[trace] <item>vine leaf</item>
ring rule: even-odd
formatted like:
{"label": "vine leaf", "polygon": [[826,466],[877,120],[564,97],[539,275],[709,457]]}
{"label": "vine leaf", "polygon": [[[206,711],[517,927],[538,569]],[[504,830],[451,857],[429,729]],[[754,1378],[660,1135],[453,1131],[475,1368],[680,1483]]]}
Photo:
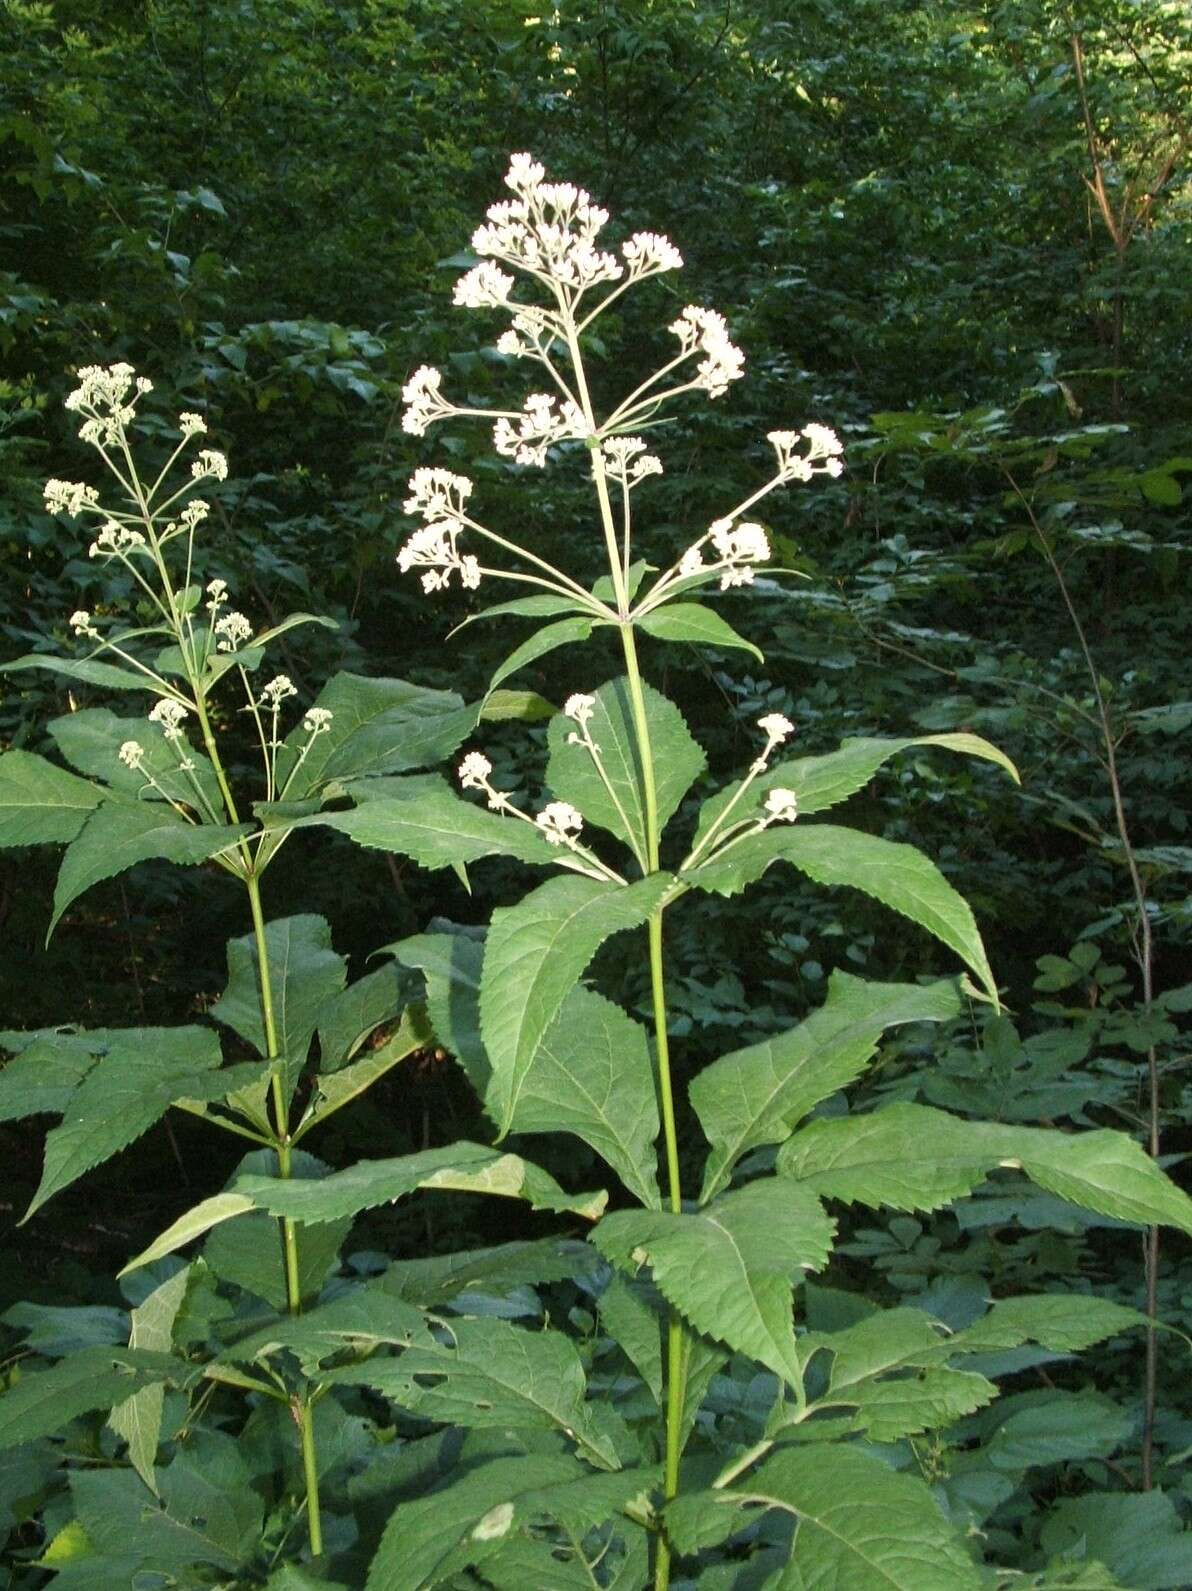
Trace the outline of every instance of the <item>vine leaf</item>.
{"label": "vine leaf", "polygon": [[[640,761],[628,679],[622,677],[603,685],[595,694],[595,702],[588,728],[617,801],[609,793],[586,746],[569,742],[577,724],[563,714],[556,715],[548,729],[547,782],[558,798],[577,806],[587,821],[600,826],[627,842],[641,856],[647,855],[645,814]],[[642,685],[654,764],[659,828],[663,829],[706,764],[704,753],[692,737],[678,708],[650,685]]]}
{"label": "vine leaf", "polygon": [[785,860],[818,884],[856,888],[922,926],[959,955],[974,972],[994,1005],[998,1005],[996,984],[970,907],[934,864],[916,848],[850,829],[824,824],[803,827],[796,823],[748,835],[719,856],[714,855],[686,875],[687,881],[705,890],[732,896],[761,876],[774,861]]}
{"label": "vine leaf", "polygon": [[866,1205],[929,1212],[971,1193],[996,1166],[1018,1169],[1037,1185],[1074,1204],[1120,1220],[1142,1224],[1168,1224],[1192,1233],[1192,1199],[1170,1180],[1140,1146],[1124,1134],[1105,1129],[1070,1134],[1054,1130],[969,1121],[926,1106],[901,1102],[862,1116],[811,1122],[783,1145],[778,1157],[778,1171],[823,1196]]}
{"label": "vine leaf", "polygon": [[871,1058],[886,1028],[919,1021],[943,1022],[961,1013],[963,1001],[957,980],[941,980],[928,986],[870,983],[839,970],[830,975],[826,1002],[802,1023],[775,1036],[721,1057],[696,1076],[688,1093],[712,1148],[706,1165],[702,1200],[712,1198],[728,1181],[733,1165],[753,1148],[782,1141],[814,1106],[855,1079]]}
{"label": "vine leaf", "polygon": [[503,1137],[516,1118],[538,1046],[601,943],[616,933],[640,925],[657,908],[674,882],[669,874],[657,873],[627,885],[575,875],[551,879],[514,906],[494,911],[486,940],[480,998],[481,1032],[492,1069],[486,1104]]}
{"label": "vine leaf", "polygon": [[800,1270],[820,1268],[828,1258],[836,1226],[816,1199],[790,1183],[768,1178],[723,1195],[698,1214],[624,1210],[605,1217],[589,1238],[610,1263],[629,1271],[648,1261],[657,1287],[699,1332],[757,1360],[791,1385],[801,1386],[802,1366],[793,1331],[792,1289]]}

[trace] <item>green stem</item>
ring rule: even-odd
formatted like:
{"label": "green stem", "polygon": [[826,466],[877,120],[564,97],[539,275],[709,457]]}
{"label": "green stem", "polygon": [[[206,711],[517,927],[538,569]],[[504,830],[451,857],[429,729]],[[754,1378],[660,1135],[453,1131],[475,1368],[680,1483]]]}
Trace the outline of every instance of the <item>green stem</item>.
{"label": "green stem", "polygon": [[312,1407],[308,1400],[303,1399],[297,1410],[301,1437],[304,1476],[308,1505],[308,1523],[312,1555],[317,1559],[321,1556],[323,1548],[319,1499],[318,1471]]}

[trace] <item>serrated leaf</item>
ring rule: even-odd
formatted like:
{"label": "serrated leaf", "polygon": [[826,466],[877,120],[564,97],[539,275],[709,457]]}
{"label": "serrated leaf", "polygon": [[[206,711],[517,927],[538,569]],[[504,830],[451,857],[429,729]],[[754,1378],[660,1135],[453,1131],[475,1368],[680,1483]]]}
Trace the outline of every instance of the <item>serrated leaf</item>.
{"label": "serrated leaf", "polygon": [[555,1455],[535,1454],[515,1457],[500,1457],[458,1476],[448,1489],[404,1504],[392,1514],[369,1572],[364,1591],[428,1591],[498,1554],[514,1532],[523,1532],[544,1518],[554,1520],[580,1538],[599,1526],[627,1502],[648,1492],[657,1480],[657,1471],[640,1469],[601,1475],[592,1473],[576,1460]]}
{"label": "serrated leaf", "polygon": [[802,827],[796,823],[745,836],[722,856],[702,862],[685,875],[686,881],[705,890],[732,896],[761,876],[774,861],[785,860],[818,884],[856,888],[919,924],[958,954],[974,972],[994,1004],[998,1005],[996,984],[971,909],[934,864],[913,846],[888,841],[859,831],[823,824]]}
{"label": "serrated leaf", "polygon": [[255,1208],[251,1199],[237,1193],[223,1192],[204,1200],[187,1211],[174,1222],[147,1248],[127,1263],[117,1275],[121,1278],[172,1253],[203,1235],[221,1222],[246,1214]]}
{"label": "serrated leaf", "polygon": [[[159,1382],[141,1388],[111,1410],[108,1424],[127,1443],[128,1459],[149,1490],[156,1495],[158,1490],[154,1467],[161,1430],[165,1392],[164,1386]],[[184,1268],[158,1286],[131,1314],[129,1347],[166,1353],[171,1349],[173,1325],[186,1294],[190,1278],[188,1270]]]}
{"label": "serrated leaf", "polygon": [[[103,780],[115,791],[132,800],[161,800],[166,796],[187,806],[196,807],[196,792],[191,777],[179,771],[180,748],[164,738],[159,729],[142,718],[121,718],[106,708],[92,708],[67,714],[51,721],[47,727],[64,758],[80,772]],[[211,762],[204,754],[188,744],[185,755],[194,765],[194,776],[214,812],[223,813],[223,801]],[[119,747],[126,741],[137,740],[143,747],[142,769],[130,769],[119,760]],[[149,784],[147,775],[151,775],[161,791]]]}
{"label": "serrated leaf", "polygon": [[296,1355],[305,1373],[313,1375],[322,1361],[347,1349],[361,1351],[384,1347],[433,1342],[426,1319],[420,1310],[403,1300],[383,1280],[359,1286],[330,1302],[316,1306],[300,1316],[284,1316],[222,1350],[219,1356],[221,1363],[251,1364],[284,1350]]}
{"label": "serrated leaf", "polygon": [[25,1215],[25,1221],[54,1194],[140,1137],[180,1097],[221,1097],[226,1090],[216,1073],[222,1058],[217,1036],[210,1029],[186,1028],[135,1031],[128,1041],[116,1041],[87,1074],[71,1098],[64,1121],[47,1136],[42,1179]]}
{"label": "serrated leaf", "polygon": [[383,952],[393,954],[403,965],[421,971],[425,978],[427,1012],[437,1040],[458,1059],[479,1099],[484,1098],[492,1071],[480,1035],[480,980],[484,952],[483,941],[462,933],[443,932],[414,936],[390,946]]}
{"label": "serrated leaf", "polygon": [[798,1528],[788,1567],[767,1583],[775,1591],[809,1591],[814,1588],[866,1591],[980,1591],[981,1575],[956,1532],[947,1523],[925,1482],[906,1474],[896,1473],[876,1458],[841,1444],[779,1449],[728,1488],[688,1494],[666,1508],[667,1530],[682,1553],[728,1535],[721,1510],[728,1514],[732,1529],[742,1529],[762,1505],[794,1515]]}
{"label": "serrated leaf", "polygon": [[595,1228],[589,1239],[609,1261],[628,1271],[648,1261],[657,1287],[697,1330],[753,1358],[793,1385],[801,1385],[802,1365],[793,1330],[792,1291],[803,1270],[820,1268],[828,1259],[835,1227],[815,1198],[789,1198],[787,1184],[768,1178],[722,1196],[697,1214],[625,1210],[609,1215]]}
{"label": "serrated leaf", "polygon": [[1160,1489],[1137,1493],[1094,1493],[1060,1502],[1051,1512],[1042,1528],[1041,1543],[1047,1552],[1089,1556],[1104,1562],[1123,1585],[1143,1591],[1182,1591],[1192,1580],[1192,1531],[1186,1530],[1171,1498]]}
{"label": "serrated leaf", "polygon": [[109,664],[84,660],[74,661],[47,654],[32,653],[0,665],[0,673],[35,668],[44,669],[71,679],[109,689],[151,691],[157,688],[148,675]]}
{"label": "serrated leaf", "polygon": [[1016,1473],[1031,1467],[1093,1457],[1106,1457],[1135,1436],[1136,1419],[1112,1400],[1092,1392],[1077,1393],[1055,1390],[1041,1395],[1038,1401],[1011,1410],[1014,1399],[1001,1404],[997,1412],[1006,1411],[982,1451],[983,1460],[997,1470]]}
{"label": "serrated leaf", "polygon": [[585,641],[590,635],[593,627],[593,619],[589,617],[570,617],[542,627],[518,647],[500,664],[491,677],[487,694],[491,694],[503,681],[530,663],[560,647]]}
{"label": "serrated leaf", "polygon": [[586,1380],[580,1356],[571,1341],[557,1330],[529,1331],[498,1319],[457,1319],[449,1324],[449,1340],[417,1343],[397,1357],[373,1359],[329,1373],[334,1384],[366,1385],[385,1394],[406,1412],[439,1423],[475,1428],[557,1430],[576,1442],[588,1460],[609,1471],[621,1468],[615,1448],[593,1420],[586,1402]]}
{"label": "serrated leaf", "polygon": [[965,1120],[928,1107],[902,1102],[860,1117],[812,1122],[784,1144],[778,1156],[779,1174],[795,1178],[823,1196],[905,1210],[934,1210],[970,1192],[996,1166],[1016,1168],[1041,1187],[1074,1204],[1123,1221],[1172,1225],[1192,1233],[1192,1200],[1166,1176],[1131,1138],[1109,1130],[1074,1133]]}
{"label": "serrated leaf", "polygon": [[332,1074],[355,1058],[367,1039],[382,1025],[398,1018],[412,993],[416,991],[416,983],[397,965],[389,961],[328,998],[319,1012],[317,1026],[320,1054],[320,1073]]}
{"label": "serrated leaf", "polygon": [[5,1033],[2,1040],[4,1048],[19,1048],[19,1052],[0,1071],[0,1121],[14,1120],[41,1113],[63,1114],[80,1082],[114,1043],[141,1042],[154,1030],[93,1030],[89,1032],[60,1032],[50,1029],[23,1034]]}
{"label": "serrated leaf", "polygon": [[698,603],[677,602],[659,607],[634,621],[638,628],[660,640],[712,646],[722,650],[741,649],[748,651],[760,662],[765,661],[759,648],[739,635],[718,613]]}
{"label": "serrated leaf", "polygon": [[333,713],[329,730],[317,736],[295,773],[295,765],[310,736],[299,724],[287,738],[277,757],[278,784],[288,801],[299,800],[335,780],[396,774],[439,762],[459,746],[476,723],[477,707],[467,707],[456,693],[431,689],[396,679],[373,679],[342,672],[327,682],[313,705]]}
{"label": "serrated leaf", "polygon": [[537,1047],[599,946],[615,933],[643,924],[674,883],[670,875],[659,872],[627,886],[580,876],[559,877],[549,880],[515,906],[494,911],[486,940],[480,1002],[482,1036],[492,1069],[486,1103],[502,1137],[515,1119]]}
{"label": "serrated leaf", "polygon": [[231,848],[251,831],[251,825],[190,824],[164,803],[107,801],[92,813],[63,856],[54,896],[54,907],[47,938],[72,902],[98,882],[114,876],[144,860],[159,858],[181,865],[195,865]]}
{"label": "serrated leaf", "polygon": [[663,1404],[663,1364],[660,1316],[643,1295],[642,1285],[615,1271],[600,1296],[598,1307],[602,1326],[614,1339],[641,1376],[661,1410]]}
{"label": "serrated leaf", "polygon": [[[846,740],[836,752],[790,759],[772,765],[752,782],[749,796],[760,805],[762,797],[773,788],[789,789],[797,796],[799,816],[808,816],[828,809],[844,801],[866,786],[886,761],[908,748],[936,746],[997,763],[1019,784],[1019,776],[1012,762],[997,748],[979,736],[962,732],[896,739],[861,738]],[[701,808],[696,830],[697,843],[734,798],[741,785],[739,780],[713,796]]]}
{"label": "serrated leaf", "polygon": [[0,847],[69,842],[75,839],[89,815],[105,800],[105,792],[94,784],[54,765],[41,757],[18,749],[0,755]]}
{"label": "serrated leaf", "polygon": [[762,1145],[781,1142],[815,1105],[855,1079],[871,1058],[885,1029],[914,1021],[947,1021],[964,1008],[956,980],[942,980],[927,986],[869,983],[837,969],[830,977],[826,1002],[799,1026],[718,1059],[695,1077],[688,1093],[712,1148],[706,1164],[702,1198],[707,1201],[727,1183],[734,1164],[749,1151]]}
{"label": "serrated leaf", "polygon": [[412,1006],[404,1013],[402,1023],[384,1042],[358,1060],[331,1074],[320,1073],[315,1078],[310,1100],[299,1127],[292,1135],[296,1143],[312,1128],[371,1088],[376,1081],[404,1060],[433,1043],[434,1035],[422,1007]]}
{"label": "serrated leaf", "polygon": [[446,1303],[465,1290],[505,1291],[513,1287],[582,1277],[601,1263],[586,1243],[567,1239],[550,1238],[541,1240],[512,1242],[488,1248],[394,1262],[385,1273],[385,1285],[394,1288],[400,1296],[428,1309]]}
{"label": "serrated leaf", "polygon": [[123,1402],[138,1387],[153,1381],[184,1379],[189,1371],[183,1362],[162,1354],[117,1347],[88,1348],[41,1372],[28,1372],[0,1396],[0,1449],[9,1448],[56,1432],[78,1416]]}
{"label": "serrated leaf", "polygon": [[576,987],[567,995],[561,1010],[532,1055],[507,1126],[512,1132],[572,1132],[598,1152],[640,1202],[651,1208],[661,1208],[652,1147],[659,1125],[652,1061],[645,1030],[611,1002],[585,987]]}
{"label": "serrated leaf", "polygon": [[982,1353],[1009,1349],[1030,1341],[1056,1352],[1077,1352],[1127,1330],[1151,1325],[1146,1314],[1097,1295],[1080,1293],[1027,1295],[995,1301],[987,1314],[952,1338],[952,1347],[958,1351]]}
{"label": "serrated leaf", "polygon": [[[599,825],[624,840],[643,858],[647,853],[644,799],[636,732],[628,679],[622,677],[603,685],[595,694],[596,699],[588,729],[599,750],[604,771],[616,799],[609,792],[585,746],[568,742],[577,725],[561,713],[552,721],[548,731],[549,756],[546,779],[556,796],[578,808],[588,822]],[[654,764],[659,828],[663,829],[706,764],[704,753],[693,739],[677,706],[647,684],[642,686]]]}
{"label": "serrated leaf", "polygon": [[480,714],[480,722],[502,722],[515,721],[527,723],[539,723],[550,719],[558,709],[553,703],[535,691],[495,689],[486,696]]}

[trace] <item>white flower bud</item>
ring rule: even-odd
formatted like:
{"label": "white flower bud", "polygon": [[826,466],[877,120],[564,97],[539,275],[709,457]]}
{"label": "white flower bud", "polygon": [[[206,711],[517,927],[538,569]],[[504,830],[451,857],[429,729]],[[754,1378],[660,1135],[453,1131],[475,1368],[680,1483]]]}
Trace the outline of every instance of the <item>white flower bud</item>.
{"label": "white flower bud", "polygon": [[767,794],[764,805],[768,817],[767,821],[777,821],[794,822],[798,814],[798,805],[795,793],[786,788],[774,788]]}

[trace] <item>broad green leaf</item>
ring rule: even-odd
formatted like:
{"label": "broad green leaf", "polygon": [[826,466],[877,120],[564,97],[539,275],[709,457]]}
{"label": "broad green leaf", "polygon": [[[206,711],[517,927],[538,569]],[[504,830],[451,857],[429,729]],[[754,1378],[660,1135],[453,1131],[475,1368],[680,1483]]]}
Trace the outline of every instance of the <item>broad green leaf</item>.
{"label": "broad green leaf", "polygon": [[559,647],[582,642],[590,636],[593,626],[592,617],[570,617],[542,627],[512,652],[499,666],[493,674],[488,686],[488,695],[505,680],[525,666]]}
{"label": "broad green leaf", "polygon": [[149,691],[156,690],[153,680],[146,674],[109,664],[87,660],[75,661],[47,654],[34,653],[25,655],[8,663],[0,664],[0,673],[35,668],[44,669],[81,682],[109,689],[124,690],[131,689]]}
{"label": "broad green leaf", "polygon": [[[158,1490],[154,1467],[162,1424],[165,1390],[161,1382],[155,1382],[141,1388],[111,1410],[108,1424],[127,1443],[128,1459],[147,1487],[156,1495]],[[190,1278],[188,1269],[183,1268],[158,1286],[131,1314],[130,1347],[166,1353],[172,1346],[173,1325],[186,1294]]]}
{"label": "broad green leaf", "polygon": [[63,1360],[46,1371],[26,1372],[0,1396],[0,1449],[12,1447],[58,1431],[81,1414],[118,1405],[141,1386],[157,1380],[184,1381],[190,1372],[184,1362],[159,1353],[109,1346],[86,1349]]}
{"label": "broad green leaf", "polygon": [[473,800],[461,799],[439,775],[426,775],[405,779],[384,780],[383,793],[370,794],[365,786],[356,785],[350,793],[363,804],[349,811],[300,818],[292,827],[325,826],[346,834],[359,845],[406,855],[428,869],[469,863],[485,856],[507,856],[542,866],[558,861],[558,853],[536,828],[512,816],[491,812]]}
{"label": "broad green leaf", "polygon": [[299,1127],[292,1136],[296,1143],[312,1128],[365,1092],[381,1077],[411,1055],[433,1043],[434,1034],[421,1007],[414,1006],[407,1009],[399,1026],[382,1044],[366,1053],[362,1058],[331,1074],[319,1073],[314,1079],[311,1097]]}
{"label": "broad green leaf", "polygon": [[24,1219],[28,1218],[53,1195],[140,1137],[180,1097],[219,1098],[227,1090],[217,1071],[222,1059],[217,1036],[211,1029],[187,1028],[134,1031],[128,1042],[115,1041],[80,1083],[70,1102],[65,1120],[47,1135],[43,1176]]}
{"label": "broad green leaf", "polygon": [[762,1145],[781,1142],[814,1106],[855,1079],[871,1058],[886,1028],[919,1021],[943,1022],[961,1013],[964,1004],[956,980],[942,980],[927,986],[869,983],[840,970],[831,973],[825,1004],[796,1027],[721,1058],[698,1074],[689,1087],[690,1098],[712,1148],[705,1169],[703,1200],[709,1199],[727,1183],[734,1164],[747,1152]]}
{"label": "broad green leaf", "polygon": [[1046,1552],[1087,1556],[1104,1562],[1123,1585],[1143,1591],[1183,1591],[1192,1581],[1192,1531],[1186,1529],[1171,1497],[1159,1489],[1134,1493],[1094,1493],[1061,1501],[1049,1514],[1041,1533],[1041,1544]]}
{"label": "broad green leaf", "polygon": [[[346,980],[346,961],[331,948],[331,928],[324,918],[313,915],[301,915],[268,922],[265,935],[274,1021],[279,1055],[285,1056],[287,1090],[292,1093],[325,1003],[341,992]],[[255,935],[250,934],[227,943],[228,983],[224,993],[211,1009],[211,1015],[234,1030],[263,1057],[269,1053],[261,1006],[261,984]]]}
{"label": "broad green leaf", "polygon": [[381,1026],[399,1018],[412,993],[416,991],[416,982],[392,962],[388,962],[329,997],[319,1012],[317,1025],[321,1074],[331,1074],[355,1059],[367,1039]]}
{"label": "broad green leaf", "polygon": [[872,1379],[831,1391],[812,1405],[815,1410],[852,1412],[847,1430],[863,1433],[872,1442],[893,1442],[928,1431],[942,1429],[996,1400],[999,1387],[979,1373],[944,1367],[928,1367],[909,1377]]}
{"label": "broad green leaf", "polygon": [[23,1333],[22,1349],[49,1358],[62,1358],[85,1348],[107,1344],[127,1344],[129,1331],[129,1316],[125,1310],[109,1306],[44,1305],[31,1303],[20,1303],[10,1307],[0,1317],[4,1323]]}
{"label": "broad green leaf", "polygon": [[592,1221],[600,1215],[607,1199],[604,1193],[568,1195],[547,1173],[516,1155],[468,1142],[459,1143],[387,1160],[361,1161],[318,1182],[287,1182],[267,1176],[240,1177],[233,1192],[249,1198],[255,1207],[305,1223],[334,1221],[406,1196],[419,1188],[446,1189],[524,1199],[535,1209],[577,1213]]}
{"label": "broad green leaf", "polygon": [[419,970],[425,977],[427,1012],[437,1040],[458,1059],[479,1099],[484,1098],[492,1071],[480,1035],[480,983],[484,949],[483,941],[460,932],[417,935],[385,948],[405,966]]}
{"label": "broad green leaf", "polygon": [[657,1471],[640,1469],[595,1475],[576,1459],[545,1454],[498,1458],[457,1476],[448,1489],[403,1504],[392,1514],[369,1572],[364,1591],[425,1591],[449,1581],[500,1552],[515,1532],[525,1532],[545,1518],[554,1520],[580,1539],[634,1499],[646,1496],[657,1482]]}
{"label": "broad green leaf", "polygon": [[652,1060],[645,1030],[611,1002],[585,987],[576,987],[567,995],[561,1010],[532,1055],[507,1126],[514,1132],[572,1132],[598,1152],[640,1202],[653,1209],[662,1207],[656,1180],[653,1145],[659,1126]]}
{"label": "broad green leaf", "polygon": [[969,1193],[997,1166],[1019,1169],[1038,1185],[1072,1203],[1122,1221],[1173,1225],[1192,1233],[1192,1202],[1127,1135],[1107,1130],[1074,1133],[963,1120],[929,1107],[900,1102],[863,1116],[811,1122],[781,1148],[778,1159],[779,1174],[798,1180],[824,1197],[907,1210],[931,1211]]}
{"label": "broad green leaf", "polygon": [[1136,1417],[1109,1398],[1092,1392],[1069,1392],[1058,1389],[1028,1396],[1033,1400],[1024,1406],[1013,1407],[1018,1400],[1006,1399],[994,1412],[998,1422],[992,1436],[981,1450],[983,1460],[998,1470],[1017,1473],[1031,1467],[1111,1455],[1116,1449],[1135,1440]]}
{"label": "broad green leaf", "polygon": [[1129,1329],[1150,1325],[1147,1315],[1094,1294],[1033,1294],[998,1300],[982,1318],[955,1335],[951,1342],[952,1349],[980,1353],[1010,1349],[1030,1340],[1056,1352],[1077,1352]]}
{"label": "broad green leaf", "polygon": [[759,648],[739,635],[718,613],[698,603],[676,602],[658,608],[635,621],[636,626],[646,633],[661,640],[711,646],[720,649],[743,649],[754,655],[760,663],[764,658]]}
{"label": "broad green leaf", "polygon": [[[94,708],[66,714],[50,722],[47,727],[64,758],[80,772],[104,780],[114,790],[131,799],[160,800],[164,797],[148,783],[147,773],[170,798],[197,809],[196,788],[190,776],[179,771],[180,752],[175,745],[165,739],[159,727],[144,718],[121,718],[108,709]],[[194,765],[194,776],[214,812],[222,814],[224,805],[212,764],[202,752],[188,744],[185,754]],[[120,745],[133,739],[143,746],[143,771],[128,768],[119,760]]]}
{"label": "broad green leaf", "polygon": [[488,1248],[394,1262],[385,1273],[385,1286],[394,1288],[401,1297],[426,1308],[435,1308],[469,1290],[504,1291],[513,1287],[583,1277],[602,1263],[586,1243],[569,1239],[551,1238],[508,1243]]}
{"label": "broad green leaf", "polygon": [[660,1316],[643,1295],[642,1285],[615,1271],[600,1296],[598,1307],[602,1326],[614,1339],[641,1376],[659,1407],[663,1408],[664,1382]]}
{"label": "broad green leaf", "polygon": [[669,874],[657,873],[626,886],[576,875],[551,879],[513,907],[494,911],[486,940],[480,1003],[482,1036],[492,1069],[486,1105],[503,1137],[516,1117],[537,1048],[599,946],[615,933],[641,925],[658,906],[674,882]]}
{"label": "broad green leaf", "polygon": [[774,1508],[794,1516],[799,1524],[788,1567],[766,1584],[776,1591],[829,1591],[978,1591],[984,1580],[957,1533],[947,1523],[926,1483],[916,1477],[892,1471],[885,1463],[853,1447],[837,1444],[781,1448],[724,1489],[694,1492],[669,1504],[665,1513],[668,1532],[681,1552],[693,1551],[751,1523],[761,1507]]}
{"label": "broad green leaf", "polygon": [[457,694],[414,685],[398,679],[371,679],[344,672],[336,675],[326,684],[313,704],[333,714],[329,730],[317,736],[294,773],[302,749],[312,738],[298,723],[278,753],[278,785],[288,801],[298,800],[335,780],[396,774],[442,761],[458,747],[476,722],[477,708],[465,706]]}
{"label": "broad green leaf", "polygon": [[816,1198],[788,1197],[790,1185],[768,1177],[724,1195],[696,1214],[643,1211],[616,1212],[606,1217],[593,1231],[589,1239],[610,1262],[628,1271],[648,1261],[657,1287],[698,1331],[752,1357],[794,1385],[801,1385],[802,1366],[793,1331],[792,1290],[804,1270],[820,1268],[828,1259],[835,1228]]}
{"label": "broad green leaf", "polygon": [[540,694],[531,690],[513,690],[497,689],[489,693],[484,700],[480,713],[480,722],[500,722],[515,721],[529,723],[539,723],[550,719],[557,710],[556,705]]}
{"label": "broad green leaf", "polygon": [[251,825],[230,826],[189,823],[164,803],[109,801],[96,808],[63,856],[54,897],[54,907],[47,938],[71,903],[96,883],[120,873],[139,862],[158,857],[182,865],[194,865],[235,847],[236,842],[251,832]]}
{"label": "broad green leaf", "polygon": [[154,1031],[164,1043],[168,1030],[93,1030],[89,1032],[58,1032],[51,1029],[22,1034],[5,1033],[0,1040],[3,1047],[19,1049],[17,1054],[0,1069],[0,1121],[15,1120],[41,1113],[63,1114],[80,1082],[113,1044],[150,1042]]}
{"label": "broad green leaf", "polygon": [[147,1248],[127,1263],[117,1275],[123,1277],[172,1253],[206,1233],[221,1222],[246,1214],[255,1208],[252,1200],[240,1194],[224,1192],[205,1199],[178,1218]]}
{"label": "broad green leaf", "polygon": [[[549,757],[546,780],[557,797],[576,806],[588,822],[599,825],[629,843],[639,856],[646,856],[646,830],[640,759],[628,680],[622,676],[595,691],[596,702],[588,728],[597,747],[612,795],[595,767],[591,754],[582,744],[571,744],[569,738],[576,730],[575,722],[561,713],[553,719],[548,731]],[[706,764],[705,755],[693,739],[678,708],[649,685],[642,686],[654,765],[659,826],[663,829]]]}
{"label": "broad green leaf", "polygon": [[473,623],[501,616],[555,617],[566,614],[581,614],[587,611],[574,600],[542,593],[494,605],[469,616],[456,629],[460,630]]}
{"label": "broad green leaf", "polygon": [[586,1400],[586,1378],[578,1352],[568,1337],[554,1330],[529,1331],[498,1319],[451,1320],[448,1341],[431,1340],[408,1348],[397,1357],[377,1358],[330,1373],[334,1384],[366,1385],[383,1393],[409,1414],[438,1423],[513,1430],[555,1430],[574,1440],[588,1461],[610,1471],[621,1467],[614,1447],[592,1418]]}
{"label": "broad green leaf", "polygon": [[[859,738],[845,741],[836,752],[781,761],[772,765],[751,783],[749,804],[760,807],[765,794],[775,787],[794,791],[801,818],[823,811],[844,801],[866,786],[885,762],[908,748],[935,746],[994,762],[1003,768],[1017,784],[1021,780],[1012,762],[997,748],[979,736],[963,732],[898,739]],[[696,832],[697,843],[734,798],[741,785],[738,780],[707,801],[700,811]],[[745,808],[733,815],[748,815]]]}
{"label": "broad green leaf", "polygon": [[686,875],[686,881],[706,890],[732,896],[761,876],[773,862],[784,859],[815,882],[830,886],[842,885],[858,889],[921,925],[965,960],[997,1007],[997,988],[970,908],[932,861],[912,846],[892,842],[862,832],[825,824],[804,827],[798,823],[768,828],[733,845],[725,855],[701,862]]}
{"label": "broad green leaf", "polygon": [[87,818],[105,800],[105,792],[94,784],[54,765],[41,757],[18,749],[0,755],[0,847],[68,842],[75,839]]}
{"label": "broad green leaf", "polygon": [[416,1343],[433,1343],[424,1314],[400,1297],[383,1281],[364,1284],[330,1302],[316,1306],[300,1316],[284,1316],[224,1349],[219,1356],[222,1363],[252,1364],[283,1350],[295,1353],[305,1373],[314,1375],[320,1362],[347,1349],[365,1351],[384,1346],[406,1347]]}

